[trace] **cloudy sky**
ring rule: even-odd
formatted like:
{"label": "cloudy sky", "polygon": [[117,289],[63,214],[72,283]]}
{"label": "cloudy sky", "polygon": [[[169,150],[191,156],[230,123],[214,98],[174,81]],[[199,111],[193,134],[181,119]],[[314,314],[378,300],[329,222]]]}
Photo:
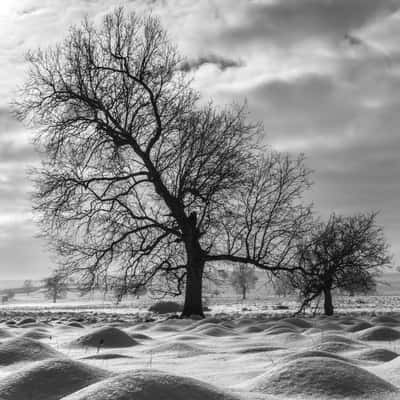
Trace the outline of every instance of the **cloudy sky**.
{"label": "cloudy sky", "polygon": [[79,22],[86,13],[94,20],[121,4],[137,12],[151,12],[160,17],[170,36],[187,58],[187,68],[195,72],[195,84],[205,98],[212,98],[220,104],[247,101],[252,118],[264,122],[266,143],[279,150],[306,154],[308,166],[314,170],[314,186],[308,197],[314,201],[316,210],[325,217],[332,211],[348,214],[359,211],[380,210],[379,222],[383,225],[394,254],[396,264],[400,264],[400,112],[400,0],[138,0],[115,2],[106,0],[1,0],[0,7],[0,263],[1,279],[42,278],[50,271],[51,261],[41,242],[34,238],[36,230],[30,208],[29,196],[30,186],[26,173],[27,168],[39,161],[29,141],[32,133],[11,118],[9,105],[17,86],[23,82],[26,69],[23,56],[27,49],[47,46],[63,38],[70,25]]}

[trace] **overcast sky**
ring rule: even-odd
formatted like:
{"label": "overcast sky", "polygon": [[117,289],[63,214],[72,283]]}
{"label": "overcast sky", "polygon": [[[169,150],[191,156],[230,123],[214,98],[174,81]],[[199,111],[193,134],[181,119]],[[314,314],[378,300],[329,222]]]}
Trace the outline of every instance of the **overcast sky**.
{"label": "overcast sky", "polygon": [[33,237],[36,231],[29,203],[30,184],[26,176],[26,169],[38,161],[30,142],[31,133],[11,118],[9,105],[16,87],[23,81],[26,67],[23,56],[27,49],[47,46],[62,38],[71,24],[78,23],[86,13],[95,20],[122,3],[132,10],[158,15],[183,54],[188,57],[187,68],[195,72],[195,84],[205,98],[211,98],[222,104],[247,100],[252,119],[263,121],[265,129],[265,141],[278,150],[306,154],[308,166],[314,170],[314,186],[308,197],[314,201],[317,212],[326,217],[332,211],[348,214],[360,211],[380,210],[379,222],[383,225],[394,254],[396,264],[400,264],[400,40],[400,0],[144,0],[115,2],[107,0],[0,0],[0,263],[1,279],[42,278],[51,270],[51,261],[41,242]]}

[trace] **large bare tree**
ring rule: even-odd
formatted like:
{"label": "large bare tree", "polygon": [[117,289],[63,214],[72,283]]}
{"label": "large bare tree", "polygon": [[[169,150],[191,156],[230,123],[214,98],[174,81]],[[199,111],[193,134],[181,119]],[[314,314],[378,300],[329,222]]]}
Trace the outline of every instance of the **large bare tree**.
{"label": "large bare tree", "polygon": [[152,285],[152,289],[179,295],[185,289],[184,316],[202,314],[202,278],[205,264],[215,262],[246,263],[272,272],[287,268],[287,262],[293,255],[294,244],[307,228],[310,209],[301,205],[302,192],[309,186],[308,171],[304,166],[302,156],[296,159],[271,151],[259,145],[262,132],[261,126],[249,122],[245,108],[235,106],[222,108],[200,102],[182,68],[182,61],[155,17],[144,18],[118,9],[96,26],[85,20],[81,26],[72,28],[65,41],[46,51],[38,50],[27,55],[31,68],[16,108],[19,117],[37,129],[36,144],[44,156],[42,168],[36,171],[35,207],[40,211],[44,234],[60,256],[60,263],[71,272],[80,274],[82,283],[88,289],[97,285],[104,287],[109,276],[126,284],[126,288]]}

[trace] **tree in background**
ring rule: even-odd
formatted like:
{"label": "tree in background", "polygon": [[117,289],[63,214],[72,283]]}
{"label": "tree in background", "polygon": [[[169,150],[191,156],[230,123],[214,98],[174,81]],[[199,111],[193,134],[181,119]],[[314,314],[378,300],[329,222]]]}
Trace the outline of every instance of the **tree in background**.
{"label": "tree in background", "polygon": [[300,312],[315,299],[324,296],[324,311],[326,315],[332,315],[334,311],[332,300],[332,290],[339,289],[349,292],[354,291],[367,293],[374,290],[376,286],[376,279],[381,267],[390,265],[391,259],[388,253],[388,246],[383,235],[382,228],[376,225],[376,213],[360,214],[348,217],[333,214],[326,223],[317,223],[309,234],[298,247],[298,261],[300,268],[296,273],[289,275],[294,288],[299,290],[303,301]]}
{"label": "tree in background", "polygon": [[53,303],[56,303],[57,300],[65,297],[67,293],[68,289],[67,280],[64,274],[60,272],[55,271],[51,276],[43,280],[44,287],[46,295],[48,298],[52,299]]}
{"label": "tree in background", "polygon": [[30,295],[35,289],[33,285],[32,280],[25,280],[23,286],[24,292],[28,295]]}
{"label": "tree in background", "polygon": [[175,295],[186,294],[182,316],[203,315],[202,286],[205,265],[217,262],[252,265],[273,273],[290,268],[296,243],[307,230],[311,208],[302,205],[302,194],[309,186],[309,172],[304,166],[303,157],[295,158],[271,151],[260,145],[263,132],[259,125],[249,122],[244,107],[219,107],[199,101],[199,94],[192,89],[180,57],[156,18],[143,18],[119,9],[105,17],[101,25],[95,26],[87,21],[72,29],[64,42],[49,50],[32,52],[28,56],[31,69],[16,106],[17,116],[37,128],[36,144],[45,158],[35,175],[36,186],[35,207],[41,214],[43,233],[59,257],[60,264],[71,274],[79,274],[82,287],[88,290],[101,285],[111,276],[119,276],[121,286],[129,289],[131,282],[158,291]]}
{"label": "tree in background", "polygon": [[110,286],[118,304],[124,296],[129,295],[134,295],[137,299],[147,294],[147,288],[139,283],[137,285],[134,281],[130,281],[129,284],[121,283],[121,279],[117,278]]}
{"label": "tree in background", "polygon": [[292,281],[291,274],[285,273],[279,273],[272,277],[270,281],[275,295],[280,296],[285,296],[292,295],[296,293],[296,289],[293,286]]}
{"label": "tree in background", "polygon": [[255,288],[256,283],[258,279],[254,267],[251,267],[245,264],[239,264],[238,268],[232,272],[230,278],[231,284],[236,291],[238,293],[242,295],[242,299],[245,300],[249,291]]}
{"label": "tree in background", "polygon": [[8,300],[13,299],[15,296],[15,290],[13,289],[7,289],[5,292],[5,294]]}

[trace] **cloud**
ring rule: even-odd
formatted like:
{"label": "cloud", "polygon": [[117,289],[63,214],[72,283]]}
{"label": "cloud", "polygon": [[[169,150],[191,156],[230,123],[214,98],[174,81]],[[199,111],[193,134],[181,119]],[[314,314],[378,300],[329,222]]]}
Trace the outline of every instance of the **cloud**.
{"label": "cloud", "polygon": [[232,22],[228,29],[221,30],[221,38],[233,46],[250,42],[254,45],[254,40],[293,47],[306,40],[318,38],[320,40],[342,40],[346,34],[378,19],[383,18],[397,11],[399,4],[394,0],[384,0],[378,2],[374,0],[344,0],[326,1],[304,0],[284,0],[286,1],[262,2],[250,2],[248,6],[242,7],[243,15]]}
{"label": "cloud", "polygon": [[209,54],[204,56],[198,57],[197,59],[193,59],[185,61],[181,64],[180,69],[185,72],[188,72],[196,70],[207,64],[211,64],[216,66],[219,70],[224,71],[230,68],[236,68],[244,66],[244,62],[240,60],[233,59],[219,55],[213,54]]}

